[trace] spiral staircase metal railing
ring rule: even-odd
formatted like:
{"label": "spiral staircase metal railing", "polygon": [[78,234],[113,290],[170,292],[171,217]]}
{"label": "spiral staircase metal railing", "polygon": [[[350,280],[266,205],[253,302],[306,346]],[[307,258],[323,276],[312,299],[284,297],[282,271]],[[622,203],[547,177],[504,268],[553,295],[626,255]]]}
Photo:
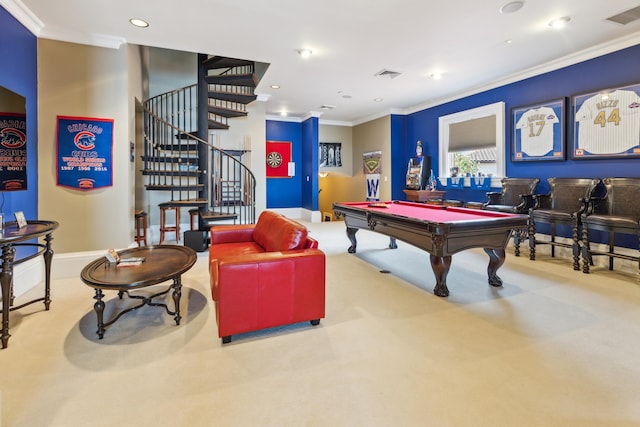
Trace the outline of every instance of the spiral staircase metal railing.
{"label": "spiral staircase metal railing", "polygon": [[252,62],[218,57],[207,57],[200,55],[199,83],[155,96],[144,102],[144,136],[142,162],[142,174],[145,178],[145,188],[150,191],[164,191],[169,193],[169,199],[166,203],[173,206],[197,209],[199,230],[206,230],[212,222],[225,219],[232,219],[240,223],[255,223],[255,176],[242,160],[246,150],[225,150],[207,141],[209,129],[228,129],[227,119],[247,115],[245,106],[256,98],[253,93],[256,83]]}

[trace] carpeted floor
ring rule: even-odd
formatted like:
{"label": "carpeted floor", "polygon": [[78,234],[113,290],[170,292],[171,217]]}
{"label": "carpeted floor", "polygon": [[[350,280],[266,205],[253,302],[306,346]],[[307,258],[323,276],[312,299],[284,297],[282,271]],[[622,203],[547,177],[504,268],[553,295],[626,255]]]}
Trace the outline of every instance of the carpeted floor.
{"label": "carpeted floor", "polygon": [[[529,261],[527,250],[517,259],[511,247],[500,273],[505,285],[497,289],[487,285],[486,270],[488,259],[481,249],[455,254],[447,282],[452,295],[445,299],[433,296],[434,279],[426,253],[401,242],[397,250],[386,249],[388,238],[366,231],[358,231],[358,254],[346,254],[348,243],[341,221],[307,225],[327,256],[327,317],[315,328],[306,323],[233,337],[233,343],[223,346],[218,338],[213,306],[210,300],[206,253],[201,253],[195,267],[183,276],[182,323],[178,327],[162,308],[147,307],[128,313],[107,329],[104,340],[96,340],[93,291],[76,277],[54,281],[51,311],[44,312],[40,303],[11,313],[11,337],[8,348],[0,351],[0,405],[2,426],[370,426],[542,426],[547,427],[640,426],[640,339],[640,286],[633,266],[611,272],[599,266],[588,275],[572,270],[568,256],[549,257],[548,247],[539,249],[537,261]],[[107,294],[107,311],[119,304],[114,294]],[[24,300],[42,291],[34,288]]]}

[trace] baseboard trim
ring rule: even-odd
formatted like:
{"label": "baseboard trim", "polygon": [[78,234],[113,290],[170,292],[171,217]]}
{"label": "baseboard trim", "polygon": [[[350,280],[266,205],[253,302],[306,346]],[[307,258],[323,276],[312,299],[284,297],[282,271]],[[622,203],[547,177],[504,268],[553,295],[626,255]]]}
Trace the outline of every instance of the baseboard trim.
{"label": "baseboard trim", "polygon": [[[87,264],[93,260],[103,255],[104,251],[95,251],[93,252],[85,252],[58,254],[54,254],[52,263],[51,276],[52,280],[79,277],[82,269]],[[21,263],[14,266],[13,279],[13,286],[14,296],[18,297],[35,287],[44,282],[44,258],[40,256]]]}

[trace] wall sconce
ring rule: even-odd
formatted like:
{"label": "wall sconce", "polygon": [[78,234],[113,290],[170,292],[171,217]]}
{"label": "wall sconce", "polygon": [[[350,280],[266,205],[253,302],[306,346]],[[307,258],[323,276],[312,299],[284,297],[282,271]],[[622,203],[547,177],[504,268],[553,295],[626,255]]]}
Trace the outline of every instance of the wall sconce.
{"label": "wall sconce", "polygon": [[319,172],[319,174],[318,174],[320,178],[326,178],[328,176],[328,172]]}
{"label": "wall sconce", "polygon": [[291,177],[295,176],[295,162],[288,162],[288,176]]}

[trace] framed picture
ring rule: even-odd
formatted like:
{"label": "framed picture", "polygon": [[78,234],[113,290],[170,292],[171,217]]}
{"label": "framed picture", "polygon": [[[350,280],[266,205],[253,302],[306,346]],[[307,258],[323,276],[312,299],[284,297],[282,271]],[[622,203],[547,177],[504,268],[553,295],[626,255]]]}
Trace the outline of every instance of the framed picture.
{"label": "framed picture", "polygon": [[571,158],[576,159],[640,157],[640,84],[604,89],[599,91],[572,96],[571,105],[572,129]]}
{"label": "framed picture", "polygon": [[18,228],[22,228],[26,226],[27,224],[24,214],[22,211],[18,211],[14,213],[14,214],[18,227]]}
{"label": "framed picture", "polygon": [[516,162],[523,161],[544,161],[565,160],[565,108],[566,100],[563,98],[525,106],[512,108],[513,131],[512,142],[512,161]]}
{"label": "framed picture", "polygon": [[333,143],[319,142],[319,167],[342,167],[342,143]]}

